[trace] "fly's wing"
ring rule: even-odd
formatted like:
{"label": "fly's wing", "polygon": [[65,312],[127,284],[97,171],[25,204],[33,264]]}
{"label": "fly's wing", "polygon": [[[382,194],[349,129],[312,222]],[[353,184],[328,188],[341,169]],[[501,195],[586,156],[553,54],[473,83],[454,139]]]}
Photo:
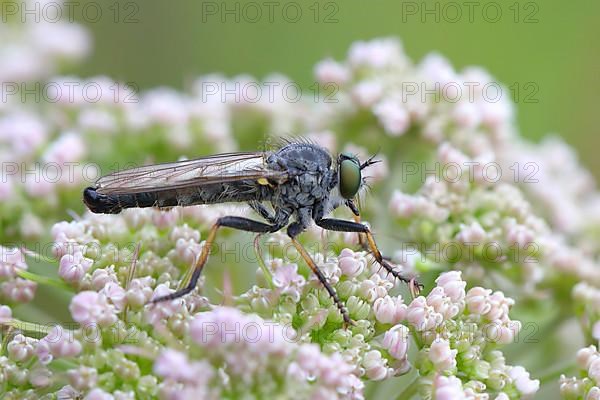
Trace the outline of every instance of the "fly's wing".
{"label": "fly's wing", "polygon": [[161,191],[219,183],[246,180],[255,180],[259,184],[267,184],[268,181],[283,182],[287,179],[287,172],[269,169],[266,163],[267,152],[254,152],[252,153],[229,153],[182,161],[145,166],[116,172],[100,178],[96,183],[97,192],[103,194],[126,194]]}

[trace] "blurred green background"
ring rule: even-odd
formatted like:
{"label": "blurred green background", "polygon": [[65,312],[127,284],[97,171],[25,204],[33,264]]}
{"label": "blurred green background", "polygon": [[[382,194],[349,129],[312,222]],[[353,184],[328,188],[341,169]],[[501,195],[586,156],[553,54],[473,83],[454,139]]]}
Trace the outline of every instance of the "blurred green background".
{"label": "blurred green background", "polygon": [[[94,54],[73,72],[85,76],[107,74],[115,78],[134,82],[142,89],[162,85],[182,88],[200,73],[220,72],[230,75],[248,73],[262,79],[271,72],[282,72],[308,89],[313,81],[312,70],[315,63],[327,55],[341,60],[353,41],[383,36],[400,36],[409,56],[417,61],[432,50],[441,51],[458,69],[470,65],[482,65],[500,82],[515,89],[511,93],[517,104],[517,121],[522,134],[535,140],[548,133],[558,133],[578,149],[584,163],[600,178],[600,157],[596,157],[598,113],[595,109],[600,88],[599,69],[600,54],[598,50],[600,2],[590,0],[569,2],[555,0],[541,1],[470,1],[447,1],[347,0],[337,3],[325,1],[213,1],[181,0],[174,2],[159,0],[104,2],[101,7],[102,16],[97,23],[75,11],[74,16],[90,29],[94,38]],[[437,10],[422,16],[421,10]],[[298,9],[303,14],[293,23]],[[262,15],[256,19],[256,9],[261,9]],[[223,16],[223,9],[234,10]],[[80,3],[84,9],[87,0]],[[89,16],[95,15],[90,7]]]}

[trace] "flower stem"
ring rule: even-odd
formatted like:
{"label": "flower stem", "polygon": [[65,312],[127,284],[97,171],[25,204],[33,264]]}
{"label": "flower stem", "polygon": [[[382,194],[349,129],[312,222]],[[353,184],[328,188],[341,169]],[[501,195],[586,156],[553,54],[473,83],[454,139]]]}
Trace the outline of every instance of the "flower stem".
{"label": "flower stem", "polygon": [[51,363],[52,366],[62,371],[66,371],[68,370],[77,368],[79,365],[76,363],[72,361],[64,359],[59,358],[57,359],[53,359]]}
{"label": "flower stem", "polygon": [[404,389],[398,396],[395,400],[408,400],[410,399],[417,393],[419,384],[419,376],[417,375],[411,383],[406,387]]}
{"label": "flower stem", "polygon": [[272,279],[272,275],[269,270],[266,266],[263,258],[262,253],[259,242],[260,235],[256,235],[254,242],[254,249],[257,257],[257,261],[261,269],[268,284],[270,289],[273,289],[274,287]]}
{"label": "flower stem", "polygon": [[57,259],[55,258],[48,257],[38,253],[25,247],[21,247],[21,251],[27,256],[33,258],[37,260],[40,260],[50,264],[53,264],[57,262]]}
{"label": "flower stem", "polygon": [[554,382],[559,377],[563,374],[567,374],[571,371],[576,371],[577,367],[576,364],[569,360],[569,361],[565,362],[553,367],[547,369],[535,378],[539,379],[541,385],[543,385],[550,382]]}
{"label": "flower stem", "polygon": [[66,290],[70,292],[74,292],[73,288],[68,285],[60,280],[40,275],[31,272],[26,270],[21,269],[17,269],[17,275],[22,278],[41,284],[55,287],[57,288]]}
{"label": "flower stem", "polygon": [[21,331],[31,332],[39,334],[47,335],[49,333],[53,326],[49,324],[42,324],[23,321],[14,318],[5,323],[6,325]]}

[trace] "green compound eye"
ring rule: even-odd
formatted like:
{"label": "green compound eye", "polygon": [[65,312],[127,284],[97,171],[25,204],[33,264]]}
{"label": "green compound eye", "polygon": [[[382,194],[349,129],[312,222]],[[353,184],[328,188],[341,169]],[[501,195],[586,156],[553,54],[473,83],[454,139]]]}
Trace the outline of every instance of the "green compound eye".
{"label": "green compound eye", "polygon": [[358,191],[362,180],[361,175],[360,165],[353,159],[345,159],[341,161],[339,171],[339,190],[343,198],[348,199],[353,198]]}

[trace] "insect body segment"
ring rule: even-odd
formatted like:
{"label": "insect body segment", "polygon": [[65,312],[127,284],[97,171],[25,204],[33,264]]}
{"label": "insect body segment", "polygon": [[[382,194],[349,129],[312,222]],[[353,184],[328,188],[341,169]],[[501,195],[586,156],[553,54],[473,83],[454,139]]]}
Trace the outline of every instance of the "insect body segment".
{"label": "insect body segment", "polygon": [[85,188],[84,193],[84,202],[91,211],[98,213],[118,213],[127,208],[153,207],[166,208],[177,206],[187,206],[201,204],[211,204],[228,202],[251,201],[261,201],[268,200],[272,194],[268,187],[257,185],[255,180],[241,180],[237,181],[218,183],[211,183],[200,186],[185,187],[155,191],[127,193],[114,193],[105,191],[100,188]]}
{"label": "insect body segment", "polygon": [[[348,324],[351,320],[344,305],[308,253],[296,239],[313,221],[319,226],[328,230],[359,233],[366,236],[366,246],[380,265],[397,278],[409,282],[381,254],[368,227],[358,222],[326,218],[327,214],[341,205],[349,207],[359,221],[359,212],[352,199],[356,196],[363,184],[361,170],[375,162],[371,158],[361,165],[355,156],[343,153],[335,161],[325,149],[313,143],[290,143],[275,151],[248,153],[231,153],[172,163],[153,165],[122,171],[100,178],[95,186],[84,189],[83,201],[93,213],[119,213],[122,209],[134,207],[167,207],[230,202],[247,202],[267,223],[241,217],[230,216],[219,218],[211,230],[200,255],[192,268],[189,282],[182,288],[171,294],[154,299],[154,303],[180,297],[190,292],[195,288],[219,228],[226,227],[256,233],[266,233],[275,232],[287,227],[287,233],[296,248],[331,296]],[[264,203],[270,203],[272,211],[266,207]]]}

